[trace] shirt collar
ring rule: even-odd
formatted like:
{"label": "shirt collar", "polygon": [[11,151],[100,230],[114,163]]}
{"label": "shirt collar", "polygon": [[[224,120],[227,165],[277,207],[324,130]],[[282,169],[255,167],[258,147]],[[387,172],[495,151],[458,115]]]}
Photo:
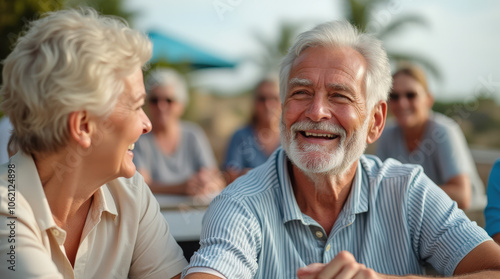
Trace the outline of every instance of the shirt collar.
{"label": "shirt collar", "polygon": [[[304,220],[303,215],[298,205],[294,195],[289,173],[288,168],[289,161],[284,151],[281,147],[276,157],[276,162],[279,182],[283,200],[282,204],[283,218],[283,223],[284,223],[294,220],[300,220],[303,224],[308,225],[308,223]],[[355,214],[363,213],[368,211],[368,204],[369,178],[361,163],[364,158],[364,154],[359,161],[357,167],[350,194],[343,208],[347,222],[351,222],[355,218]]]}
{"label": "shirt collar", "polygon": [[[18,179],[17,188],[30,205],[34,216],[39,226],[42,231],[52,228],[60,229],[56,224],[53,218],[50,207],[49,205],[32,156],[19,151],[17,154],[13,156],[11,163],[15,164],[18,173],[16,177]],[[101,212],[108,212],[116,217],[118,213],[116,205],[112,195],[106,184],[105,186],[99,188],[94,195],[94,199],[91,207],[92,217],[100,218]]]}
{"label": "shirt collar", "polygon": [[52,228],[58,228],[54,220],[42,185],[32,156],[24,153],[20,151],[11,158],[11,163],[15,164],[16,172],[16,177],[18,181],[17,185],[17,189],[30,205],[34,216],[39,227],[43,231]]}
{"label": "shirt collar", "polygon": [[98,189],[94,194],[93,199],[91,210],[91,216],[92,220],[99,220],[103,212],[107,212],[113,215],[114,220],[118,214],[115,202],[107,184]]}
{"label": "shirt collar", "polygon": [[299,220],[306,224],[303,218],[303,216],[297,203],[293,191],[292,185],[289,174],[288,167],[289,162],[284,150],[281,147],[276,157],[276,162],[278,174],[278,178],[282,195],[283,200],[282,204],[283,218],[283,223],[285,223],[294,220]]}
{"label": "shirt collar", "polygon": [[364,169],[360,159],[357,164],[357,168],[349,196],[343,208],[344,211],[349,222],[353,222],[352,221],[357,213],[358,214],[368,211],[368,201],[369,181],[367,173]]}

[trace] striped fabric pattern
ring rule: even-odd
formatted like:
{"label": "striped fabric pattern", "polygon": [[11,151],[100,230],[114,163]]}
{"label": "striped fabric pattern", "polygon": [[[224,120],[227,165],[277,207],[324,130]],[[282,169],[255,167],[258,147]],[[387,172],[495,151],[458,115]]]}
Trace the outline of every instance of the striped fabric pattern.
{"label": "striped fabric pattern", "polygon": [[358,261],[378,272],[397,275],[414,274],[424,274],[424,264],[430,264],[443,275],[452,275],[455,268],[464,256],[481,243],[490,239],[484,230],[469,220],[450,198],[424,174],[422,168],[414,165],[403,165],[392,159],[382,162],[374,156],[363,155],[360,159],[351,192],[329,235],[315,220],[301,212],[295,199],[287,168],[288,161],[284,151],[280,147],[265,163],[237,180],[214,199],[204,218],[200,249],[191,259],[189,267],[209,267],[230,278],[296,278],[297,269],[315,262],[328,263],[341,251],[346,250],[352,253]]}

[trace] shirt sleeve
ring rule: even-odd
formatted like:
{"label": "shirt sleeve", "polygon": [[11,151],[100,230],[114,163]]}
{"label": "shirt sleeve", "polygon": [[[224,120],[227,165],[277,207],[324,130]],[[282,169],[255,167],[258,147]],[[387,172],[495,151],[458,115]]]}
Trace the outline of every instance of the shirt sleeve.
{"label": "shirt sleeve", "polygon": [[488,184],[487,189],[487,196],[488,202],[484,212],[486,224],[485,229],[491,237],[500,232],[500,160],[497,160],[494,165],[489,176]]}
{"label": "shirt sleeve", "polygon": [[188,264],[183,255],[183,252],[174,239],[169,230],[169,226],[160,211],[158,203],[145,183],[141,176],[136,175],[133,183],[137,183],[142,189],[141,197],[137,200],[141,202],[141,219],[139,223],[138,231],[129,276],[129,278],[171,278],[182,272],[183,268]]}
{"label": "shirt sleeve", "polygon": [[437,165],[441,167],[441,176],[443,179],[444,183],[455,176],[461,174],[469,174],[467,169],[471,166],[467,162],[473,162],[464,136],[458,125],[455,123],[450,123],[446,125],[439,125],[433,132],[431,136],[431,142],[435,142],[437,146],[435,149],[438,155],[439,162]]}
{"label": "shirt sleeve", "polygon": [[205,267],[213,269],[219,272],[227,278],[253,278],[257,270],[257,256],[260,250],[261,244],[261,239],[260,226],[254,214],[242,203],[227,195],[221,194],[215,198],[208,209],[203,221],[203,226],[200,243],[201,247],[198,251],[194,253],[189,266],[184,270],[183,277],[190,267]]}
{"label": "shirt sleeve", "polygon": [[[15,220],[8,210],[8,190],[4,187],[0,187],[0,278],[64,278],[52,260],[50,253],[42,244],[42,239],[40,230],[37,225],[30,207],[27,201],[17,191],[15,198]],[[0,178],[0,185],[2,183]]]}
{"label": "shirt sleeve", "polygon": [[465,256],[472,250],[484,241],[491,240],[485,231],[476,224],[468,219],[463,211],[457,208],[456,203],[451,200],[446,193],[439,188],[423,173],[422,169],[418,168],[411,183],[407,199],[407,208],[411,239],[413,249],[419,256],[421,260],[429,263],[439,272],[448,276],[452,276],[456,267]]}

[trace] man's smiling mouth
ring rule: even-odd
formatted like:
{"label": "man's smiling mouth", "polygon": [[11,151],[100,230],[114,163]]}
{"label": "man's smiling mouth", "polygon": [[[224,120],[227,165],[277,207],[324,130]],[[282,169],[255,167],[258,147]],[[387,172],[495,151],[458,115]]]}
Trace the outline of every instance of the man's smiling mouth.
{"label": "man's smiling mouth", "polygon": [[340,136],[334,134],[320,133],[311,133],[313,132],[300,131],[299,133],[305,137],[308,138],[315,138],[330,139],[334,139]]}

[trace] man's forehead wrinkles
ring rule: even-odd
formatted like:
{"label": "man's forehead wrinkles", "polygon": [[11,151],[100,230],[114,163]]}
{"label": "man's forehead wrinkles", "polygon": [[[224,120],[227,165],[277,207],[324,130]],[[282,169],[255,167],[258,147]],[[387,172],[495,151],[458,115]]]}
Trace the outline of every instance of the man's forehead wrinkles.
{"label": "man's forehead wrinkles", "polygon": [[317,73],[310,74],[301,72],[303,73],[298,73],[291,77],[287,84],[291,87],[296,86],[312,86],[319,85],[315,83],[323,83],[327,87],[339,87],[336,85],[341,85],[346,87],[350,87],[354,85],[357,81],[350,75],[348,75],[343,72],[327,73],[323,73],[318,75]]}
{"label": "man's forehead wrinkles", "polygon": [[319,67],[302,67],[298,66],[291,69],[294,73],[294,77],[303,78],[305,78],[304,75],[309,75],[307,74],[312,73],[316,70],[322,70],[325,74],[330,75],[348,76],[349,77],[354,80],[357,79],[357,75],[359,74],[359,70],[355,71],[350,68],[346,66],[342,65],[339,64],[338,67],[334,68],[330,67],[329,68]]}

